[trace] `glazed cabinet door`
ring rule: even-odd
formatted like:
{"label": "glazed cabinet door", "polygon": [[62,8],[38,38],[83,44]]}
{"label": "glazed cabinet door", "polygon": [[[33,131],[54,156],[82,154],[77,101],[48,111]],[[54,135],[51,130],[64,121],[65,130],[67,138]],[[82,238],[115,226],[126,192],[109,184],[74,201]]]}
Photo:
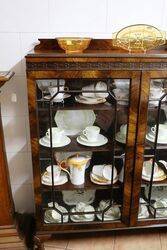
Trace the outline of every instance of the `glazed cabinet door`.
{"label": "glazed cabinet door", "polygon": [[129,223],[134,159],[134,155],[139,98],[140,80],[140,72],[116,71],[51,71],[47,72],[39,71],[28,72],[28,85],[31,138],[33,164],[34,172],[34,183],[36,210],[38,230],[53,231],[63,231],[74,230],[72,231],[107,230],[118,228],[127,227]]}
{"label": "glazed cabinet door", "polygon": [[137,138],[136,157],[134,178],[132,203],[131,218],[131,225],[145,226],[157,224],[158,225],[162,225],[167,223],[167,151],[167,72],[142,72],[141,93],[139,113],[139,118],[137,132]]}

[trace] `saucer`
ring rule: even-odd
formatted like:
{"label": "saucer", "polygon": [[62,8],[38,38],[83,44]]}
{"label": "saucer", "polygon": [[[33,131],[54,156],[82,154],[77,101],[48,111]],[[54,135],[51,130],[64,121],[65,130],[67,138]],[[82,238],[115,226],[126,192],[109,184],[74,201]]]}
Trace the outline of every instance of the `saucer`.
{"label": "saucer", "polygon": [[[71,95],[66,93],[65,93],[63,97],[64,98],[59,99],[61,98],[56,98],[56,97],[51,101],[55,102],[63,102],[64,100],[65,99],[71,97]],[[44,99],[49,100],[51,99],[51,95],[48,95],[44,96]]]}
{"label": "saucer", "polygon": [[[99,185],[111,185],[111,181],[104,181],[104,179],[100,179],[95,175],[91,172],[90,174],[90,178],[93,183]],[[113,178],[113,184],[114,184],[118,181],[118,177],[117,176],[114,180]]]}
{"label": "saucer", "polygon": [[[95,176],[97,177],[93,179],[97,179],[98,181],[98,179],[105,182],[111,181],[112,169],[112,165],[110,164],[103,164],[101,165],[94,165],[92,169],[92,173],[94,177]],[[113,178],[114,180],[117,176],[117,171],[115,167],[114,166],[113,173],[114,174]]]}
{"label": "saucer", "polygon": [[117,133],[115,138],[117,142],[118,140],[119,143],[126,144],[126,137],[123,136],[120,131],[118,132]]}
{"label": "saucer", "polygon": [[[65,136],[64,135],[59,143],[53,143],[52,146],[55,147],[62,147],[68,145],[71,141],[71,139],[69,137]],[[39,144],[46,147],[51,147],[50,142],[51,141],[47,142],[45,139],[45,137],[39,139]]]}
{"label": "saucer", "polygon": [[[165,180],[167,176],[165,174],[163,175],[162,175],[158,177],[153,177],[153,181],[157,182],[155,181],[161,181]],[[142,179],[146,181],[150,181],[151,180],[151,176],[142,175]]]}
{"label": "saucer", "polygon": [[106,101],[106,99],[104,98],[93,98],[87,97],[89,98],[83,97],[83,99],[81,95],[77,95],[79,96],[75,96],[75,100],[79,103],[84,104],[89,104],[87,105],[92,104],[96,104],[105,103]]}
{"label": "saucer", "polygon": [[[54,181],[54,186],[61,185],[66,184],[64,183],[68,182],[67,174],[64,172],[63,171],[60,175],[59,179],[56,181]],[[41,178],[41,182],[43,185],[52,186],[52,179],[48,180],[49,179],[45,177],[45,175],[46,171],[42,176]]]}
{"label": "saucer", "polygon": [[82,136],[78,136],[77,138],[77,142],[82,145],[87,146],[92,146],[90,147],[99,146],[105,145],[108,141],[108,139],[104,136],[100,134],[99,135],[98,140],[95,142],[89,142],[89,141],[85,139],[84,141]]}
{"label": "saucer", "polygon": [[[152,142],[155,143],[155,136],[152,136],[152,133],[151,136],[149,132],[146,136],[146,138],[147,140]],[[157,139],[157,143],[162,144],[167,144],[167,140],[164,141],[164,140]]]}

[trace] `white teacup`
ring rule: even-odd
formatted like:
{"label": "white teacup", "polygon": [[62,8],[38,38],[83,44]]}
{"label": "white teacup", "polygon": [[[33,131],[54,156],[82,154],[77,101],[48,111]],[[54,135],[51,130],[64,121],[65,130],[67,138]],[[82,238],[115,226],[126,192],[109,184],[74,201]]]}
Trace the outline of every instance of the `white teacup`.
{"label": "white teacup", "polygon": [[[61,170],[61,168],[57,165],[53,165],[53,171],[54,181],[58,181],[60,176]],[[47,175],[50,180],[52,179],[52,169],[51,165],[46,168]]]}
{"label": "white teacup", "polygon": [[[159,124],[158,139],[165,139],[163,140],[167,139],[167,124]],[[156,125],[152,127],[151,126],[151,131],[154,136],[156,135],[157,126]]]}
{"label": "white teacup", "polygon": [[100,133],[100,128],[97,126],[89,126],[85,128],[82,133],[83,133],[83,134],[87,139],[88,141],[92,142],[97,141],[99,133]]}
{"label": "white teacup", "polygon": [[127,124],[123,124],[122,126],[121,124],[120,131],[121,135],[124,137],[126,137],[127,131]]}
{"label": "white teacup", "polygon": [[[83,87],[82,90],[85,91],[107,91],[107,84],[104,82],[100,81],[95,84],[93,84]],[[88,97],[100,97],[104,98],[108,97],[109,94],[107,93],[109,92],[105,93],[92,93],[94,92],[90,93],[92,92],[84,93],[83,91],[82,95]]]}
{"label": "white teacup", "polygon": [[58,86],[50,86],[48,89],[50,93],[50,94],[52,98],[55,94],[56,96],[55,95],[54,99],[63,99],[64,95],[64,93],[57,93],[60,91],[68,91],[69,90],[68,87],[63,86],[65,85],[60,85],[58,89]]}
{"label": "white teacup", "polygon": [[[60,128],[56,127],[52,127],[52,141],[57,143],[61,141],[62,137],[64,134],[64,130],[63,130]],[[49,128],[46,133],[46,137],[50,140],[50,128]]]}

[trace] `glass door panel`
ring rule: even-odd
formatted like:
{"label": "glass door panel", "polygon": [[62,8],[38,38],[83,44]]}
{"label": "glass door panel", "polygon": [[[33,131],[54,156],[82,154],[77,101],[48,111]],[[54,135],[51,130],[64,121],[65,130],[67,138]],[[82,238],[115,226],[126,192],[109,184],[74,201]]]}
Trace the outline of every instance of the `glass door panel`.
{"label": "glass door panel", "polygon": [[78,79],[42,79],[36,81],[36,87],[39,141],[40,150],[39,154],[41,181],[43,224],[76,223],[94,223],[108,221],[112,222],[121,221],[123,199],[124,169],[127,135],[128,128],[127,128],[129,109],[129,95],[131,79],[114,79],[110,78],[102,79],[76,78]]}
{"label": "glass door panel", "polygon": [[138,220],[151,220],[156,218],[160,219],[167,219],[167,155],[167,79],[152,79],[150,83],[150,91],[148,107],[147,124],[147,130],[145,142],[144,159],[142,172],[142,176],[141,195],[139,203]]}

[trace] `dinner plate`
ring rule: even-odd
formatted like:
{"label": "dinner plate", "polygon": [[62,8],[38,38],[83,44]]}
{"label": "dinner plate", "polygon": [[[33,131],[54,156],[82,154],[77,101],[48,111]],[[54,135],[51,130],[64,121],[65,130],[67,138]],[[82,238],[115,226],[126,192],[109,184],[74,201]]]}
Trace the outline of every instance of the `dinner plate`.
{"label": "dinner plate", "polygon": [[[74,222],[82,222],[87,221],[85,222],[92,221],[95,219],[95,215],[93,213],[92,216],[90,218],[86,218],[82,216],[78,215],[70,215],[70,219]],[[74,209],[73,207],[71,210],[72,213],[75,213],[76,211],[75,207]],[[94,211],[92,206],[92,210],[88,212],[93,212]],[[89,216],[91,215],[90,213]]]}
{"label": "dinner plate", "polygon": [[87,99],[81,98],[80,96],[76,96],[75,99],[78,103],[90,105],[95,104],[105,103],[106,101],[106,99],[105,99],[101,98],[103,99],[98,99],[92,98],[92,101],[91,98]]}
{"label": "dinner plate", "polygon": [[[71,141],[71,139],[69,137],[65,136],[63,137],[62,137],[61,141],[58,143],[53,143],[52,146],[53,148],[62,147],[68,145]],[[51,147],[50,142],[45,141],[42,137],[39,141],[39,144],[46,147]]]}
{"label": "dinner plate", "polygon": [[[63,102],[64,100],[65,99],[71,97],[71,95],[67,93],[65,93],[63,97],[64,98],[59,99],[61,98],[56,98],[56,97],[51,101],[53,102]],[[51,99],[51,95],[48,95],[44,96],[44,99],[49,100]]]}
{"label": "dinner plate", "polygon": [[76,135],[80,133],[88,126],[92,126],[94,123],[96,119],[96,116],[93,110],[58,110],[54,118],[55,122],[59,128],[63,129],[66,135]]}
{"label": "dinner plate", "polygon": [[[67,174],[64,172],[63,171],[60,175],[59,180],[58,180],[54,182],[54,186],[61,185],[66,184],[64,183],[68,182]],[[42,175],[41,180],[41,182],[43,185],[52,186],[52,181],[51,178],[49,182],[47,177],[46,179],[44,175]]]}
{"label": "dinner plate", "polygon": [[[150,136],[149,133],[146,135],[146,138],[148,141],[155,142],[155,137]],[[167,144],[167,140],[164,141],[163,139],[163,141],[158,139],[157,138],[157,143],[162,144]]]}
{"label": "dinner plate", "polygon": [[99,135],[99,139],[95,142],[91,142],[84,140],[86,141],[84,141],[81,136],[78,136],[77,138],[77,142],[82,145],[87,146],[93,147],[96,146],[100,146],[105,145],[108,141],[108,140],[105,136],[101,135]]}

